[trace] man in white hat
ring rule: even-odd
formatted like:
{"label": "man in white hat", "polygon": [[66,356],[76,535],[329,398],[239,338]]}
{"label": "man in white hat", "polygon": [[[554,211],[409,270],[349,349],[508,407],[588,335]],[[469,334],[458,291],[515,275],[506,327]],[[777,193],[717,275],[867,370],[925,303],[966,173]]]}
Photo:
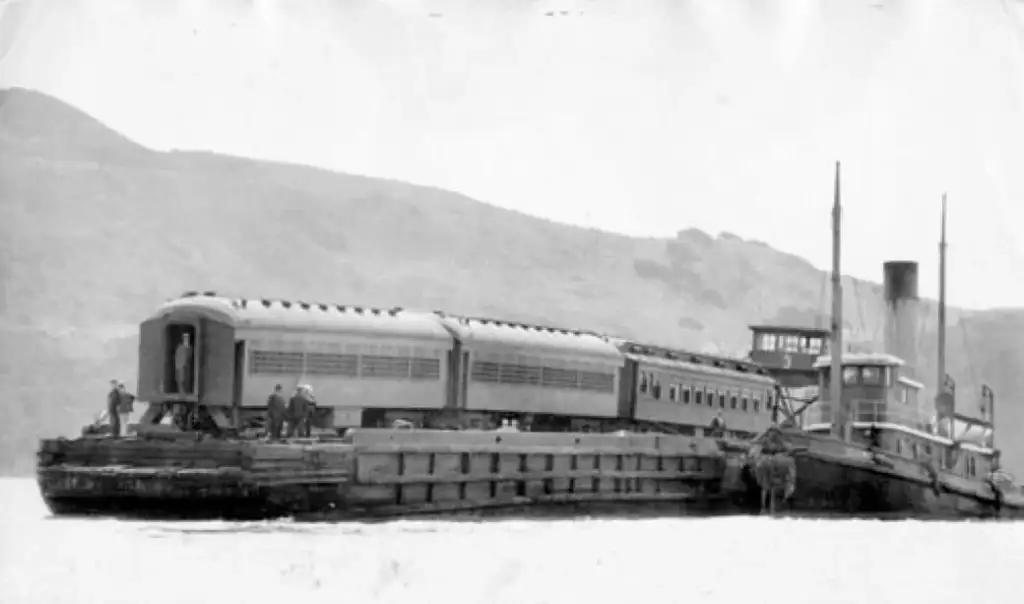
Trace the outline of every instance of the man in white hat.
{"label": "man in white hat", "polygon": [[312,400],[312,395],[311,390],[308,385],[298,385],[288,404],[288,414],[289,418],[287,436],[292,437],[298,431],[300,437],[308,437],[310,434],[310,427]]}

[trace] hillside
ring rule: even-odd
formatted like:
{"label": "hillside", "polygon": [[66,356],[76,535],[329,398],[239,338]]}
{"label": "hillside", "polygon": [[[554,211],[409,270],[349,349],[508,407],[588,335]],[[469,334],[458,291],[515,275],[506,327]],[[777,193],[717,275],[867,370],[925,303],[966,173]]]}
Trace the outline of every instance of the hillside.
{"label": "hillside", "polygon": [[[726,233],[716,238],[695,230],[683,230],[673,239],[639,239],[549,222],[489,205],[452,192],[308,168],[200,153],[160,153],[145,149],[58,100],[29,90],[0,90],[0,272],[4,291],[0,321],[0,393],[16,413],[0,438],[1,470],[30,470],[37,437],[75,432],[103,403],[108,378],[133,379],[137,323],[158,303],[187,289],[205,289],[234,294],[429,308],[594,329],[669,344],[738,354],[748,347],[747,323],[769,321],[811,324],[826,307],[823,273],[801,259]],[[1005,401],[1023,391],[1024,311],[1014,310],[965,314],[951,311],[951,370],[960,385],[961,406],[972,412],[978,385],[985,379]],[[846,280],[847,325],[864,339],[881,337],[881,287],[877,284]],[[1007,438],[1008,424],[1024,428],[1024,409],[1005,402],[998,410],[1007,457],[1016,473],[1024,477],[1024,446]],[[924,332],[924,355],[933,359],[934,330]],[[928,306],[925,319],[934,324],[934,306]]]}

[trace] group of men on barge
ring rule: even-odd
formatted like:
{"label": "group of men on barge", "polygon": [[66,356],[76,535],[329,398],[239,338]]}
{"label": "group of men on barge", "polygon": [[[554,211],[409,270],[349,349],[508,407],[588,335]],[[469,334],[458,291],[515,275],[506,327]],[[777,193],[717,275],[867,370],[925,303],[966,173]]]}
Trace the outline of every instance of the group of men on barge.
{"label": "group of men on barge", "polygon": [[268,435],[271,440],[280,439],[287,425],[286,437],[290,438],[297,435],[301,437],[310,437],[312,420],[316,410],[316,403],[311,386],[304,384],[297,386],[294,393],[286,403],[283,394],[283,388],[281,384],[276,384],[273,393],[267,398],[267,411],[266,420]]}

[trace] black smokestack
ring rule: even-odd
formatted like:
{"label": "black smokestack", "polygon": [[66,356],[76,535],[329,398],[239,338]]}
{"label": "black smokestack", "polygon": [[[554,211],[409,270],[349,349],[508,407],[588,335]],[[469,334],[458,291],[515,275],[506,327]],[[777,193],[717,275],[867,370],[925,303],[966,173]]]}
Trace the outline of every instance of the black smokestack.
{"label": "black smokestack", "polygon": [[918,362],[918,266],[917,262],[899,261],[884,262],[884,294],[886,305],[885,336],[885,351],[902,359],[905,363],[903,373],[909,377],[914,376]]}

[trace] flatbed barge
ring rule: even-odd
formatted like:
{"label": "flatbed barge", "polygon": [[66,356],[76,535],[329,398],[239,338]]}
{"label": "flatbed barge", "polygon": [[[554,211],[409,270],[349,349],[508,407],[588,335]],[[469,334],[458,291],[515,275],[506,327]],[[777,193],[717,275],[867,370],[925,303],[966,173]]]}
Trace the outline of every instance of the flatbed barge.
{"label": "flatbed barge", "polygon": [[731,499],[743,490],[735,463],[730,470],[727,456],[713,439],[658,435],[553,434],[357,429],[342,439],[324,441],[164,440],[141,438],[59,439],[43,441],[39,454],[38,481],[45,502],[56,515],[107,515],[138,518],[261,519],[289,516],[330,520],[380,518],[401,516],[571,508],[573,513],[629,511],[633,508],[652,506],[678,514],[723,512],[732,508]]}

